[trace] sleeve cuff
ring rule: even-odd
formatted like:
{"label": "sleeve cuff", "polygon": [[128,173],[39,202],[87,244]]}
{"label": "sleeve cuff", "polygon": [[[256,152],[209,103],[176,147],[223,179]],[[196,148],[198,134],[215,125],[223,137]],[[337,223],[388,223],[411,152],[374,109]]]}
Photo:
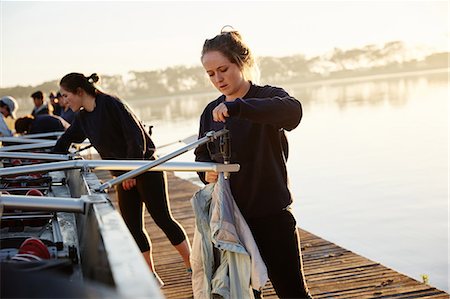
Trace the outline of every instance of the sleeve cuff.
{"label": "sleeve cuff", "polygon": [[242,100],[238,98],[231,102],[226,102],[224,103],[227,107],[229,115],[232,116],[238,116],[240,113],[240,105]]}

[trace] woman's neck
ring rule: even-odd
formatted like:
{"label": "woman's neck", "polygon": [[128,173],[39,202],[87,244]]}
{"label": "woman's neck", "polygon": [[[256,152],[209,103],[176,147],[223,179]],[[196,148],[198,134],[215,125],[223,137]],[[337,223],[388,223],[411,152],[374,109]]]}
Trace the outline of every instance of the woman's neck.
{"label": "woman's neck", "polygon": [[82,105],[87,112],[91,112],[95,109],[96,105],[95,97],[94,97],[90,95],[86,95],[84,99],[83,100],[83,105]]}
{"label": "woman's neck", "polygon": [[250,81],[244,81],[241,86],[234,94],[230,95],[226,95],[225,101],[234,101],[235,99],[244,97],[248,92],[250,88],[251,84]]}

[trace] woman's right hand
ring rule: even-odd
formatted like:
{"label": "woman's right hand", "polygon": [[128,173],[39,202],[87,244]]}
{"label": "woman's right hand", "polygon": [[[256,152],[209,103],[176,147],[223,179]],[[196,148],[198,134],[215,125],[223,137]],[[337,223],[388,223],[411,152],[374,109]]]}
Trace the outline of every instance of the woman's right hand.
{"label": "woman's right hand", "polygon": [[217,182],[218,178],[218,173],[216,172],[206,172],[205,175],[205,181],[207,181],[209,183],[213,183]]}
{"label": "woman's right hand", "polygon": [[223,102],[216,107],[214,109],[212,112],[213,120],[216,122],[221,122],[225,123],[227,117],[228,118],[230,116],[228,110],[228,108]]}

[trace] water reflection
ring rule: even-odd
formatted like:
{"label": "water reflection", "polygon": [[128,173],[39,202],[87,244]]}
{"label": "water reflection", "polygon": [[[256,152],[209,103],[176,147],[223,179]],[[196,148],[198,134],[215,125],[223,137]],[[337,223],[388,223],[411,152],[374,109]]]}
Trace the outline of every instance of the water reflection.
{"label": "water reflection", "polygon": [[[301,101],[305,109],[309,109],[309,106],[316,104],[336,105],[340,110],[344,110],[349,107],[360,106],[378,106],[386,104],[393,106],[404,106],[416,88],[423,88],[431,84],[430,79],[425,77],[413,77],[411,78],[390,79],[355,83],[350,82],[329,84],[325,82],[320,85],[314,84],[298,86],[300,85],[283,86],[285,89]],[[139,117],[146,122],[157,121],[173,121],[191,119],[198,119],[203,110],[207,104],[218,96],[218,94],[211,93],[209,94],[200,94],[180,96],[172,96],[135,101],[129,101],[128,103],[134,110]],[[439,80],[444,80],[446,76],[442,76]]]}
{"label": "water reflection", "polygon": [[[301,83],[282,86],[291,94],[301,101],[305,109],[309,109],[313,104],[337,105],[339,109],[344,110],[349,107],[358,106],[377,106],[387,104],[394,106],[404,106],[414,89],[425,88],[431,84],[436,85],[447,84],[448,72],[424,76],[415,76],[403,78],[378,79],[371,81],[360,81],[356,78],[346,80],[303,84]],[[141,100],[134,100],[124,99],[143,122],[176,121],[190,119],[198,119],[203,110],[208,103],[216,98],[220,94],[214,93],[180,95],[160,97]],[[18,115],[24,115],[29,113],[33,107],[31,99],[28,104],[21,105]]]}
{"label": "water reflection", "polygon": [[336,105],[339,109],[344,110],[349,107],[358,106],[378,106],[386,104],[400,107],[405,105],[413,92],[417,89],[427,88],[430,84],[435,85],[447,84],[448,75],[447,72],[419,77],[416,76],[403,78],[377,79],[379,80],[358,82],[358,80],[353,81],[347,79],[342,82],[328,82],[308,84],[302,84],[285,87],[291,94],[300,99],[306,109],[313,104],[329,104]]}
{"label": "water reflection", "polygon": [[196,95],[174,96],[155,98],[146,100],[132,101],[128,103],[131,106],[138,116],[141,119],[145,122],[159,121],[168,122],[175,122],[181,120],[193,119],[198,120],[203,110],[207,104],[218,96],[218,94],[194,94]]}

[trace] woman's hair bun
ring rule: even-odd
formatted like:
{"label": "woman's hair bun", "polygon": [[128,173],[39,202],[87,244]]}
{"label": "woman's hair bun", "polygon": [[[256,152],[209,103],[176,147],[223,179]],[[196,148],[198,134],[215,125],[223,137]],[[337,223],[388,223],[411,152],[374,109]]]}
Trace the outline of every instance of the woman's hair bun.
{"label": "woman's hair bun", "polygon": [[94,73],[90,75],[87,79],[90,83],[94,83],[98,82],[100,78],[99,77],[97,74],[98,73]]}

